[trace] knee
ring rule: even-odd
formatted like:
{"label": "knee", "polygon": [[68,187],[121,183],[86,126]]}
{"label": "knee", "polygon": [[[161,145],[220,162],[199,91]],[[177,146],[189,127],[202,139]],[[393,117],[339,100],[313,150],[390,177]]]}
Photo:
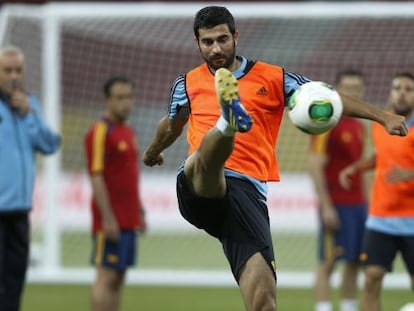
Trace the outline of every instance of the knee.
{"label": "knee", "polygon": [[113,277],[107,280],[107,281],[105,285],[110,291],[115,292],[120,291],[123,285],[123,281],[124,279],[122,274],[120,273]]}
{"label": "knee", "polygon": [[265,275],[263,274],[261,278],[257,280],[256,286],[254,287],[253,296],[254,306],[253,310],[270,311],[276,310],[276,281],[272,273],[269,273]]}
{"label": "knee", "polygon": [[382,284],[383,276],[384,278],[385,271],[383,268],[377,267],[367,267],[365,270],[365,290],[370,291],[375,291],[380,289]]}
{"label": "knee", "polygon": [[261,253],[257,253],[250,257],[241,271],[239,280],[239,284],[247,310],[252,311],[272,311],[276,310],[276,283],[275,278],[270,266],[268,264],[263,258]]}
{"label": "knee", "polygon": [[261,285],[256,287],[254,294],[253,304],[254,306],[253,310],[268,311],[272,311],[276,310],[276,289],[274,284],[274,286],[270,286],[265,284],[261,284]]}
{"label": "knee", "polygon": [[251,311],[272,311],[276,310],[276,283],[275,279],[271,273],[266,274],[261,274],[260,277],[246,279],[245,277],[240,285],[244,300],[246,306],[246,310]]}
{"label": "knee", "polygon": [[110,282],[108,281],[95,281],[94,286],[93,284],[92,291],[93,295],[99,295],[97,296],[103,295],[109,293],[113,293],[120,292],[123,284],[121,282],[115,281]]}
{"label": "knee", "polygon": [[97,291],[101,291],[101,290],[106,292],[108,291],[113,292],[120,291],[122,287],[124,278],[124,274],[125,273],[112,270],[100,269],[98,272],[98,276],[95,282],[94,286]]}
{"label": "knee", "polygon": [[335,262],[333,261],[323,261],[319,263],[318,268],[318,274],[320,277],[324,277],[329,278],[335,266]]}
{"label": "knee", "polygon": [[356,284],[358,275],[359,267],[357,264],[353,263],[346,263],[343,272],[343,280],[354,283],[356,287]]}

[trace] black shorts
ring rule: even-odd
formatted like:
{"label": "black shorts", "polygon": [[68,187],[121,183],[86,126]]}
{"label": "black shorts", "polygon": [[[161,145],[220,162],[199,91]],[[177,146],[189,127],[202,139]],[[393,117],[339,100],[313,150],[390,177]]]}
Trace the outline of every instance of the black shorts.
{"label": "black shorts", "polygon": [[362,265],[366,266],[369,265],[378,265],[384,267],[388,271],[392,271],[392,265],[398,251],[400,251],[408,271],[410,275],[414,275],[414,236],[393,235],[370,229],[366,229],[363,240],[362,253],[360,257]]}
{"label": "black shorts", "polygon": [[239,281],[239,274],[241,269],[249,258],[256,252],[261,252],[261,253],[276,277],[274,268],[275,264],[268,212],[264,197],[255,187],[251,182],[236,178],[226,177],[227,192],[224,198],[218,199],[212,199],[195,196],[186,186],[184,173],[182,170],[177,177],[177,193],[180,212],[185,219],[193,225],[200,229],[204,230],[221,241],[224,252],[230,264],[232,272],[236,280]]}
{"label": "black shorts", "polygon": [[19,310],[22,292],[23,292],[29,257],[29,236],[30,230],[29,215],[28,211],[0,212],[0,310]]}

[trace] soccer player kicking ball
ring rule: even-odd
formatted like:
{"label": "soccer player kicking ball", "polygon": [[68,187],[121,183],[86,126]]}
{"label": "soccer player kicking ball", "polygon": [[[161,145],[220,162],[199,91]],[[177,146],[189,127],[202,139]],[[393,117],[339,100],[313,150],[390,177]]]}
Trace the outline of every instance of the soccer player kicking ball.
{"label": "soccer player kicking ball", "polygon": [[[230,264],[233,275],[239,286],[247,310],[276,310],[276,283],[275,262],[266,199],[267,181],[279,181],[278,165],[275,155],[275,146],[285,104],[296,89],[310,80],[302,76],[284,71],[281,67],[247,59],[242,56],[235,56],[238,37],[233,16],[225,7],[210,6],[202,9],[197,13],[194,22],[195,41],[205,62],[200,66],[177,78],[172,86],[168,114],[159,123],[155,136],[144,152],[144,164],[151,166],[162,164],[164,160],[162,152],[181,135],[184,125],[188,122],[187,138],[190,146],[189,156],[179,168],[177,179],[177,193],[180,212],[186,220],[219,240]],[[387,114],[358,100],[343,96],[345,114],[356,117],[363,117],[380,122],[391,134],[406,135],[404,117]]]}

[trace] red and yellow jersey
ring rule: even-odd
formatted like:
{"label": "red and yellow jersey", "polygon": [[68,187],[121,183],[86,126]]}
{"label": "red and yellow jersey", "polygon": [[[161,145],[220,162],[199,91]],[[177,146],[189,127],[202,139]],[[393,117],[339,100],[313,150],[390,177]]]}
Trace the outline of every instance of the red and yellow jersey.
{"label": "red and yellow jersey", "polygon": [[410,128],[406,137],[389,135],[381,125],[374,123],[372,132],[375,151],[375,174],[372,194],[369,212],[371,216],[388,217],[414,217],[414,179],[406,181],[391,183],[387,182],[387,174],[396,166],[404,169],[414,169],[414,127]]}
{"label": "red and yellow jersey", "polygon": [[[224,167],[254,178],[261,181],[279,181],[278,165],[275,153],[276,142],[284,107],[284,97],[283,68],[259,62],[255,62],[248,72],[238,79],[240,97],[244,107],[253,117],[254,123],[250,131],[246,133],[237,133],[235,137],[235,147]],[[191,111],[187,135],[187,139],[190,146],[189,154],[193,153],[199,146],[204,136],[216,123],[221,113],[215,89],[214,76],[209,70],[206,63],[187,73],[185,83]]]}
{"label": "red and yellow jersey", "polygon": [[360,204],[365,202],[365,198],[364,191],[362,174],[360,173],[353,175],[350,190],[345,190],[339,183],[339,172],[347,166],[361,158],[363,152],[364,142],[364,126],[360,121],[351,118],[343,117],[336,126],[331,131],[318,135],[312,136],[311,141],[311,149],[312,153],[325,155],[327,158],[327,163],[324,169],[329,194],[334,204]]}
{"label": "red and yellow jersey", "polygon": [[[85,146],[88,171],[90,175],[97,173],[102,173],[108,193],[111,206],[121,229],[135,229],[141,225],[141,221],[139,189],[138,158],[139,150],[136,135],[134,130],[126,125],[115,123],[107,118],[103,118],[95,123],[88,132],[85,137]],[[102,229],[102,219],[95,199],[92,197],[91,207],[92,211],[93,229],[93,233]]]}

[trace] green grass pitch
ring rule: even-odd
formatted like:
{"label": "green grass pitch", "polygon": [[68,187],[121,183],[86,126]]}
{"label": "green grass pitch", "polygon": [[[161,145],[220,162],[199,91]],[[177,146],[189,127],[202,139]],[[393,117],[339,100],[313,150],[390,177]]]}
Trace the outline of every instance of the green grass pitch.
{"label": "green grass pitch", "polygon": [[[151,269],[155,268],[221,270],[229,271],[228,264],[225,259],[220,244],[214,239],[204,234],[188,234],[154,233],[150,231],[139,242],[139,254],[138,265],[135,269]],[[122,311],[136,310],[153,311],[221,311],[244,310],[241,296],[237,287],[190,287],[168,286],[140,286],[129,284],[123,290]],[[90,285],[36,284],[28,284],[24,293],[22,311],[42,311],[57,310],[61,311],[90,310],[89,303]],[[302,233],[274,233],[274,240],[279,271],[313,271],[316,264],[316,234]],[[88,267],[91,244],[90,234],[83,232],[64,232],[61,239],[62,253],[62,263],[64,267]],[[278,310],[287,311],[313,311],[313,293],[311,288],[301,289],[278,288]],[[385,289],[383,299],[384,306],[383,310],[390,311],[398,311],[401,306],[410,301],[414,301],[414,295],[408,290],[395,290]],[[400,272],[405,271],[399,259],[394,270]],[[335,290],[335,298],[339,294]]]}
{"label": "green grass pitch", "polygon": [[[128,311],[138,310],[153,311],[234,311],[244,310],[241,297],[238,288],[202,287],[149,287],[128,285],[124,288],[121,311]],[[28,284],[25,291],[21,311],[42,311],[57,310],[62,311],[89,310],[89,301],[90,285],[66,285],[52,284],[48,285]],[[285,311],[313,311],[312,289],[289,289],[283,288],[278,290],[278,309]],[[383,310],[396,311],[407,302],[414,301],[413,294],[408,290],[387,290],[383,291]]]}

